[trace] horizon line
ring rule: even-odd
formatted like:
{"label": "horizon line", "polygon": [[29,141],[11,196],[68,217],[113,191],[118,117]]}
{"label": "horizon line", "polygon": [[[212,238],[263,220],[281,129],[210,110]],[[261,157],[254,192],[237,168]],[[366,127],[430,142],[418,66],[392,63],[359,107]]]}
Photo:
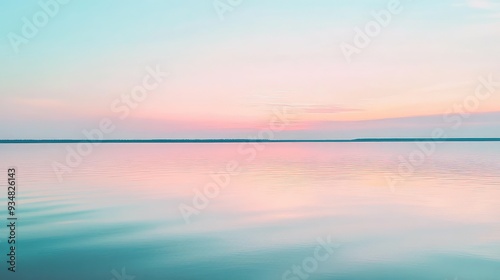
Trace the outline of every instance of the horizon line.
{"label": "horizon line", "polygon": [[76,139],[0,139],[0,144],[44,144],[75,143],[258,143],[256,142],[265,143],[358,143],[381,142],[500,142],[500,138],[465,138],[460,138],[365,138],[343,139],[110,139],[106,140]]}

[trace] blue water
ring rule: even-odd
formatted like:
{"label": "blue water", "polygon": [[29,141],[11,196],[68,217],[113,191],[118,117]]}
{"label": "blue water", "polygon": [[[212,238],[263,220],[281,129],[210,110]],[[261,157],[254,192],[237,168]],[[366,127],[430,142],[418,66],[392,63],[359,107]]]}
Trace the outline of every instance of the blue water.
{"label": "blue water", "polygon": [[[500,143],[441,143],[409,172],[400,162],[418,149],[414,143],[275,143],[256,146],[237,144],[100,144],[60,178],[53,169],[54,163],[66,164],[67,149],[75,145],[0,145],[0,181],[6,190],[7,167],[18,167],[17,273],[7,272],[6,191],[0,194],[0,238],[0,279],[47,279],[52,280],[109,279],[212,279],[294,279],[442,279],[500,279]],[[223,185],[212,189],[211,197],[198,198],[198,208],[192,202],[206,186]],[[181,208],[196,210],[186,219]],[[228,175],[228,166],[241,168]],[[389,178],[398,178],[397,184],[391,185]]]}

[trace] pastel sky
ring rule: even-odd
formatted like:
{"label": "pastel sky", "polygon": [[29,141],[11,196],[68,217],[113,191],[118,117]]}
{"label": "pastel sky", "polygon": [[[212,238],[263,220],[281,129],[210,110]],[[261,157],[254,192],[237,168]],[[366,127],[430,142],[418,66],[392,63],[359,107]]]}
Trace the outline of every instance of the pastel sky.
{"label": "pastel sky", "polygon": [[[486,88],[480,79],[500,81],[500,1],[482,0],[400,1],[400,9],[370,42],[347,60],[341,47],[343,43],[355,46],[356,28],[364,29],[374,18],[373,12],[386,11],[391,0],[242,0],[74,0],[54,6],[55,0],[0,1],[0,101],[0,139],[36,138],[85,138],[81,131],[96,129],[103,118],[111,120],[116,129],[106,138],[241,138],[256,137],[276,119],[275,112],[288,111],[289,122],[274,133],[276,138],[430,137],[434,129],[442,127],[448,137],[500,137],[500,84],[496,81]],[[117,113],[115,100],[131,95],[132,89],[142,85],[149,68],[158,68],[170,74],[141,101],[136,102],[127,115]],[[23,34],[26,23],[43,20],[44,9],[39,3],[52,3],[49,20],[29,38]],[[26,39],[13,45],[13,35]],[[478,99],[478,86],[483,97]]]}

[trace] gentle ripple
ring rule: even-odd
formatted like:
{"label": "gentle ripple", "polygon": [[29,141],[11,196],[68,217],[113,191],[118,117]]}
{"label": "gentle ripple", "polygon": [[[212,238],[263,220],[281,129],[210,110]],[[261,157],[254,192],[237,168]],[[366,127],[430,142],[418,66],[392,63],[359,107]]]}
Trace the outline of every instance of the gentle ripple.
{"label": "gentle ripple", "polygon": [[[18,167],[19,196],[18,251],[18,273],[7,274],[4,260],[0,273],[0,279],[41,279],[60,280],[114,279],[111,271],[126,268],[127,274],[136,276],[136,280],[175,279],[235,279],[250,280],[285,279],[296,280],[301,278],[282,278],[285,272],[314,254],[319,238],[332,237],[339,246],[330,257],[308,276],[310,280],[417,279],[500,279],[500,145],[496,143],[443,143],[425,162],[392,188],[386,178],[398,174],[398,156],[406,157],[417,148],[413,143],[286,143],[280,144],[265,144],[252,160],[237,151],[241,144],[104,144],[99,146],[60,183],[51,167],[54,161],[65,163],[66,145],[0,145],[0,170],[6,170],[10,165]],[[212,180],[210,176],[224,169],[229,161],[237,161],[242,168],[199,215],[193,216],[190,224],[186,224],[179,209],[180,204],[191,204],[195,189],[201,189]],[[0,241],[7,236],[6,228],[2,227]],[[1,195],[0,204],[6,206],[6,198]],[[5,244],[0,247],[4,257]]]}

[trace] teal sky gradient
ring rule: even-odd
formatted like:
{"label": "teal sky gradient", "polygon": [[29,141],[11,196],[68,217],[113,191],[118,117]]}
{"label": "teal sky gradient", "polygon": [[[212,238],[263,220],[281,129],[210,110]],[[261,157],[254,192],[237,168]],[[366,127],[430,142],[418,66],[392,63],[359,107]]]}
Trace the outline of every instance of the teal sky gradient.
{"label": "teal sky gradient", "polygon": [[[117,127],[107,138],[244,138],[266,129],[275,109],[294,108],[293,121],[276,138],[427,137],[435,127],[443,127],[456,137],[500,137],[500,87],[465,117],[455,112],[445,113],[471,96],[479,84],[478,78],[491,76],[500,82],[500,0],[401,1],[402,9],[369,45],[347,62],[339,46],[344,42],[353,43],[356,27],[363,27],[374,18],[371,12],[385,9],[390,1],[265,0],[244,0],[220,19],[211,0],[89,1],[74,0],[59,7],[59,11],[16,53],[9,40],[9,34],[22,34],[23,17],[30,19],[40,10],[39,1],[0,1],[0,119],[5,125],[0,126],[0,138],[82,138],[82,130],[96,128],[103,118],[110,118]],[[141,83],[147,68],[157,66],[169,73],[169,77],[124,119],[111,109],[113,101]],[[453,128],[458,121],[461,117],[461,127]]]}

